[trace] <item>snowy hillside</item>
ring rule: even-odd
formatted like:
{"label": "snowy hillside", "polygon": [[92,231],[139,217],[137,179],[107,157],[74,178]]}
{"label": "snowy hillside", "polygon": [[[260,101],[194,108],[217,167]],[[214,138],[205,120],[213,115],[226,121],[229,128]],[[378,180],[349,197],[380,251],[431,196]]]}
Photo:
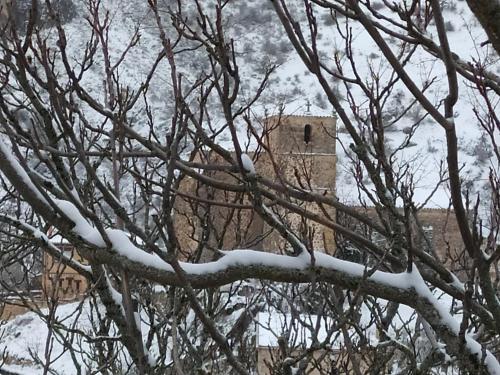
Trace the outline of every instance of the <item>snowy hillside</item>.
{"label": "snowy hillside", "polygon": [[[316,79],[308,72],[288,41],[268,2],[263,7],[259,0],[243,2],[231,2],[225,9],[225,24],[228,36],[234,39],[242,84],[242,103],[251,98],[263,78],[264,70],[272,65],[276,66],[261,97],[252,107],[251,115],[259,122],[266,114],[276,114],[281,107],[286,114],[333,115],[333,109],[322,93]],[[430,207],[449,207],[449,195],[445,180],[436,190],[436,183],[447,178],[441,172],[446,143],[443,131],[417,103],[406,113],[399,112],[413,100],[399,81],[387,106],[385,148],[394,151],[393,158],[401,168],[409,167],[416,186],[415,201]],[[109,9],[109,41],[111,61],[118,62],[127,51],[118,72],[124,89],[137,90],[160,52],[161,45],[156,27],[146,3],[115,0],[103,1],[103,9]],[[348,77],[353,73],[345,53],[344,41],[339,35],[350,32],[355,50],[351,51],[356,59],[366,63],[357,66],[359,78],[368,82],[376,76],[381,86],[391,78],[391,71],[375,44],[359,24],[340,19],[339,24],[345,29],[337,30],[329,13],[325,11],[316,15],[321,29],[318,39],[318,48],[334,70],[336,59]],[[460,143],[460,162],[468,178],[464,185],[474,191],[481,191],[489,169],[492,152],[482,141],[483,133],[474,114],[474,108],[481,110],[468,83],[462,81],[455,119]],[[492,74],[500,74],[500,64],[493,59],[488,46],[478,46],[486,37],[464,1],[454,0],[447,3],[444,14],[449,32],[451,50],[467,62],[481,61],[487,65]],[[164,60],[156,70],[146,97],[155,127],[164,132],[168,130],[173,107],[172,93],[169,88],[169,68]],[[426,91],[433,102],[438,103],[444,99],[443,85],[446,81],[444,65],[424,49],[418,48],[406,70],[418,84],[432,83]],[[353,204],[359,203],[359,197],[366,201],[366,196],[359,192],[352,174],[353,165],[349,148],[351,141],[339,121],[337,147],[338,161],[337,193],[339,200]],[[79,14],[64,27],[68,38],[68,54],[77,60],[82,57],[91,34],[88,22],[83,17],[87,11],[83,2],[75,2]],[[188,80],[193,81],[204,74],[209,64],[204,48],[193,50],[187,50],[176,55],[179,67]],[[101,61],[97,60],[84,77],[84,87],[104,101],[103,66]],[[353,92],[358,118],[352,118],[363,134],[363,119],[367,113],[367,103],[357,85]],[[130,122],[136,130],[147,129],[145,105],[135,106]],[[223,123],[220,112],[215,104],[211,113],[214,130]],[[186,18],[196,25],[195,10],[192,4],[185,4]],[[355,105],[346,98],[345,88],[339,81],[337,87],[339,96],[347,106]],[[217,137],[219,144],[232,148],[229,134],[224,132]],[[240,135],[243,142],[248,134],[245,125],[241,124]],[[298,18],[304,17],[299,1],[296,6]],[[137,42],[131,49],[126,48],[137,35]],[[430,39],[437,40],[431,29]],[[308,113],[306,103],[313,105]]]}
{"label": "snowy hillside", "polygon": [[[243,91],[250,98],[263,76],[263,69],[272,64],[278,64],[262,96],[253,108],[252,115],[259,120],[266,114],[273,114],[283,107],[285,114],[333,115],[333,110],[322,94],[315,78],[307,72],[301,60],[292,50],[281,27],[274,17],[270,5],[262,6],[259,1],[230,3],[226,11],[229,34],[235,41]],[[397,111],[413,100],[399,82],[388,106],[386,148],[395,151],[393,156],[401,168],[409,167],[414,177],[416,188],[415,200],[419,203],[427,202],[428,207],[449,207],[449,196],[446,181],[435,191],[437,182],[447,177],[440,175],[445,158],[445,134],[417,103],[404,115]],[[142,82],[144,75],[139,67],[150,67],[157,55],[159,44],[156,30],[148,19],[148,8],[119,1],[109,1],[106,5],[111,9],[112,19],[110,40],[113,57],[117,60],[137,28],[141,38],[126,60],[121,75],[132,90]],[[482,143],[483,131],[477,123],[474,111],[478,102],[468,84],[462,81],[460,85],[460,95],[454,120],[457,125],[460,145],[460,162],[467,176],[466,186],[474,191],[481,191],[489,169],[492,152]],[[500,64],[491,58],[489,47],[478,47],[476,42],[485,40],[484,34],[464,1],[450,1],[444,13],[448,27],[451,49],[466,61],[484,61],[494,75],[500,73]],[[355,48],[352,52],[358,60],[367,62],[356,72],[368,82],[375,74],[382,84],[390,79],[390,70],[377,48],[360,25],[340,20],[340,24],[350,29]],[[422,49],[418,49],[407,70],[417,83],[433,82],[427,91],[431,100],[439,104],[445,94],[442,88],[446,81],[444,65]],[[357,185],[352,176],[351,154],[346,151],[351,141],[339,122],[338,127],[338,169],[337,194],[340,200],[354,204],[359,199]],[[352,75],[349,63],[345,56],[343,41],[333,25],[331,16],[327,12],[317,15],[321,26],[318,49],[333,65],[337,57],[347,76]],[[160,124],[168,128],[171,105],[170,93],[165,85],[168,68],[163,65],[157,71],[149,96],[152,112]],[[193,79],[203,73],[208,64],[204,50],[198,50],[195,55],[200,59],[193,59],[193,53],[177,55],[184,72]],[[69,45],[75,56],[83,48],[87,35],[81,33],[84,21],[76,19],[68,26],[68,35],[74,39]],[[97,65],[87,79],[92,92],[102,93],[103,89],[97,84],[102,73]],[[367,109],[361,92],[356,88],[353,95],[358,95],[356,110],[362,118]],[[139,110],[133,122],[139,130],[145,123]],[[224,133],[218,137],[220,143],[231,148],[230,138]],[[344,89],[339,82],[338,93],[349,106]],[[248,135],[243,123],[240,130],[242,140]],[[362,130],[365,126],[359,118],[354,120]],[[212,115],[216,122],[219,115],[216,110]],[[308,112],[306,102],[312,103],[312,109]],[[436,35],[427,35],[436,41]]]}

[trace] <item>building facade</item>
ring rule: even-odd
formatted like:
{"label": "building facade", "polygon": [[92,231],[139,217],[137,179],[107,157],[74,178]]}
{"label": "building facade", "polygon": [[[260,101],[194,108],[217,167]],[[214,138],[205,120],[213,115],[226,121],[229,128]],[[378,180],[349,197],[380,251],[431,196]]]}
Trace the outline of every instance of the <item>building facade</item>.
{"label": "building facade", "polygon": [[[45,251],[43,257],[42,289],[44,300],[51,299],[61,301],[72,301],[80,298],[88,291],[89,284],[86,278],[70,267],[66,266],[58,259],[53,257]],[[61,250],[61,254],[66,257],[84,264],[83,259],[72,245],[65,243],[61,243],[56,246]]]}
{"label": "building facade", "polygon": [[[203,259],[210,260],[210,249],[226,249],[245,248],[283,253],[291,249],[279,233],[266,223],[254,210],[247,194],[216,189],[186,176],[179,189],[181,198],[176,207],[176,225],[180,247],[187,257],[198,251]],[[335,188],[336,163],[335,142],[336,121],[335,117],[306,116],[274,116],[266,119],[263,125],[262,152],[246,152],[253,160],[257,175],[277,183],[286,185],[297,189],[325,194],[334,194]],[[295,233],[311,248],[331,253],[335,251],[334,235],[332,230],[309,220],[304,220],[302,216],[288,212],[268,200],[264,203]],[[241,184],[241,174],[237,171],[214,169],[205,172],[206,176],[228,184]],[[335,211],[331,208],[320,207],[315,203],[293,201],[291,202],[313,213],[335,220]],[[197,161],[205,165],[221,166],[229,164],[219,156],[210,152],[199,155]]]}

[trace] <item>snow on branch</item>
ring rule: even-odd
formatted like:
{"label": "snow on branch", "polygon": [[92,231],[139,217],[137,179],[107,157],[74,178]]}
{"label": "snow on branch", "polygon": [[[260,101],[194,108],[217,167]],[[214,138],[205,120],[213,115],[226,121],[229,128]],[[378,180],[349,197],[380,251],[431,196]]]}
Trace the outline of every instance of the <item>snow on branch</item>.
{"label": "snow on branch", "polygon": [[59,259],[63,264],[72,268],[85,276],[90,278],[92,275],[91,267],[78,262],[72,255],[68,255],[57,246],[57,243],[53,243],[47,236],[47,235],[29,224],[8,215],[0,215],[0,221],[17,228],[32,238],[39,246],[43,248],[53,257]]}
{"label": "snow on branch", "polygon": [[[453,354],[457,355],[463,349],[457,346],[459,334],[459,324],[430,291],[415,265],[412,272],[392,273],[375,270],[371,270],[366,266],[339,259],[321,252],[302,252],[297,256],[280,255],[276,253],[242,249],[227,251],[221,251],[222,257],[216,261],[198,264],[179,262],[187,281],[195,288],[204,288],[220,286],[236,281],[251,278],[287,282],[309,282],[313,280],[326,282],[350,289],[356,289],[369,294],[413,307],[426,319]],[[92,254],[95,259],[103,263],[112,263],[130,271],[140,277],[168,285],[183,286],[182,282],[171,265],[155,254],[151,254],[134,245],[126,232],[115,229],[108,229],[104,231],[109,241],[105,241],[100,234],[80,213],[72,203],[65,201],[56,201],[57,206],[76,224],[71,230],[91,245],[100,249]],[[500,374],[500,365],[495,357],[470,336],[465,334],[465,348],[478,365],[483,362],[491,374]],[[111,248],[106,247],[106,243],[111,243]]]}
{"label": "snow on branch", "polygon": [[254,164],[251,158],[246,154],[242,154],[241,156],[241,160],[243,168],[248,175],[251,176],[255,176],[256,174],[256,172]]}
{"label": "snow on branch", "polygon": [[[443,332],[443,329],[441,328],[440,336],[445,340],[447,345],[455,345],[457,340],[453,340],[460,335],[460,323],[450,313],[447,306],[441,303],[431,291],[426,284],[415,265],[411,274],[407,274],[407,278],[409,287],[416,292],[417,296],[424,300],[427,300],[438,314],[436,322],[442,325],[447,332]],[[466,333],[464,336],[466,350],[476,359],[478,363],[483,363],[487,367],[490,374],[500,374],[500,364],[492,353],[481,346],[471,335]],[[431,324],[434,322],[429,322],[436,331],[436,324]],[[451,336],[449,341],[446,340],[446,336]],[[450,348],[453,352],[457,352],[457,349]],[[430,320],[427,315],[427,320]]]}
{"label": "snow on branch", "polygon": [[0,139],[0,163],[1,167],[0,169],[16,187],[24,197],[29,196],[36,197],[40,203],[48,204],[45,198],[34,184],[25,170],[17,159],[13,155],[11,151],[2,139]]}

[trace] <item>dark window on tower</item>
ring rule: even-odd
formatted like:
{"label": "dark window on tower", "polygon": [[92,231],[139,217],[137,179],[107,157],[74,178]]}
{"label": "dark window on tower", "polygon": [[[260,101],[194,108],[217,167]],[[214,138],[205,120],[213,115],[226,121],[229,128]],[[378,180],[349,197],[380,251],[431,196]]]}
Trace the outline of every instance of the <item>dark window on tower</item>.
{"label": "dark window on tower", "polygon": [[311,135],[312,129],[310,124],[306,124],[304,128],[304,141],[307,145],[311,140]]}

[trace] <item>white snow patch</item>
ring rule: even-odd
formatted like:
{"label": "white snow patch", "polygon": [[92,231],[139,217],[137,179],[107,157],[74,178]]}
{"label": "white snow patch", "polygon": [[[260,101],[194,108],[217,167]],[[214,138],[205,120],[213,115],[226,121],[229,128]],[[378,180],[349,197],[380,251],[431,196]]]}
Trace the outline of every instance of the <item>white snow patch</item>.
{"label": "white snow patch", "polygon": [[41,194],[39,190],[34,184],[24,169],[19,162],[13,155],[12,150],[11,152],[5,143],[0,137],[0,148],[3,154],[4,154],[8,161],[15,170],[18,175],[30,189],[36,197],[45,203],[47,203],[45,197]]}
{"label": "white snow patch", "polygon": [[105,247],[105,243],[103,239],[98,230],[89,223],[81,214],[75,205],[69,201],[54,199],[54,202],[58,207],[75,225],[72,229],[73,232],[81,237],[86,241],[95,245],[99,247]]}
{"label": "white snow patch", "polygon": [[247,154],[243,153],[241,156],[241,159],[242,165],[246,173],[250,176],[255,176],[256,174],[256,172],[254,164],[252,160]]}
{"label": "white snow patch", "polygon": [[[447,325],[454,334],[458,335],[460,330],[460,322],[450,314],[446,305],[442,304],[432,293],[425,283],[417,268],[414,265],[412,274],[408,274],[409,282],[419,295],[427,299],[434,307],[441,317],[443,323]],[[498,361],[490,351],[480,345],[477,341],[472,338],[470,334],[465,334],[466,345],[471,353],[475,354],[480,359],[485,355],[484,362],[490,373],[496,375],[500,375],[500,364]]]}
{"label": "white snow patch", "polygon": [[[0,352],[5,349],[11,358],[27,363],[23,366],[19,365],[5,365],[1,368],[21,374],[40,375],[44,373],[42,367],[36,365],[32,359],[32,353],[43,359],[48,335],[48,327],[42,318],[33,312],[30,312],[19,316],[3,325],[3,334],[0,338]],[[95,337],[96,331],[93,327],[96,317],[90,318],[95,312],[91,309],[88,301],[84,301],[57,306],[56,314],[58,322],[63,322],[65,326],[74,328],[86,333],[91,337]],[[51,370],[60,374],[75,374],[76,370],[67,345],[53,337],[53,348],[51,357],[53,361],[50,366]],[[91,351],[91,344],[85,337],[69,335],[68,339],[75,350],[76,359],[82,367],[82,373],[94,373],[99,365],[85,354]],[[146,314],[141,314],[141,329],[143,340],[147,339],[150,327],[149,319]],[[155,364],[155,358],[158,354],[158,344],[155,339],[148,355],[151,364]],[[112,338],[118,337],[119,333],[114,325],[107,337]],[[120,351],[119,356],[121,361],[130,360],[125,351]],[[170,353],[171,343],[169,340],[168,344],[167,356],[164,363],[171,362]],[[97,305],[98,311],[104,312],[102,305]],[[48,314],[48,309],[42,309],[42,314]],[[81,314],[76,313],[81,307]]]}

